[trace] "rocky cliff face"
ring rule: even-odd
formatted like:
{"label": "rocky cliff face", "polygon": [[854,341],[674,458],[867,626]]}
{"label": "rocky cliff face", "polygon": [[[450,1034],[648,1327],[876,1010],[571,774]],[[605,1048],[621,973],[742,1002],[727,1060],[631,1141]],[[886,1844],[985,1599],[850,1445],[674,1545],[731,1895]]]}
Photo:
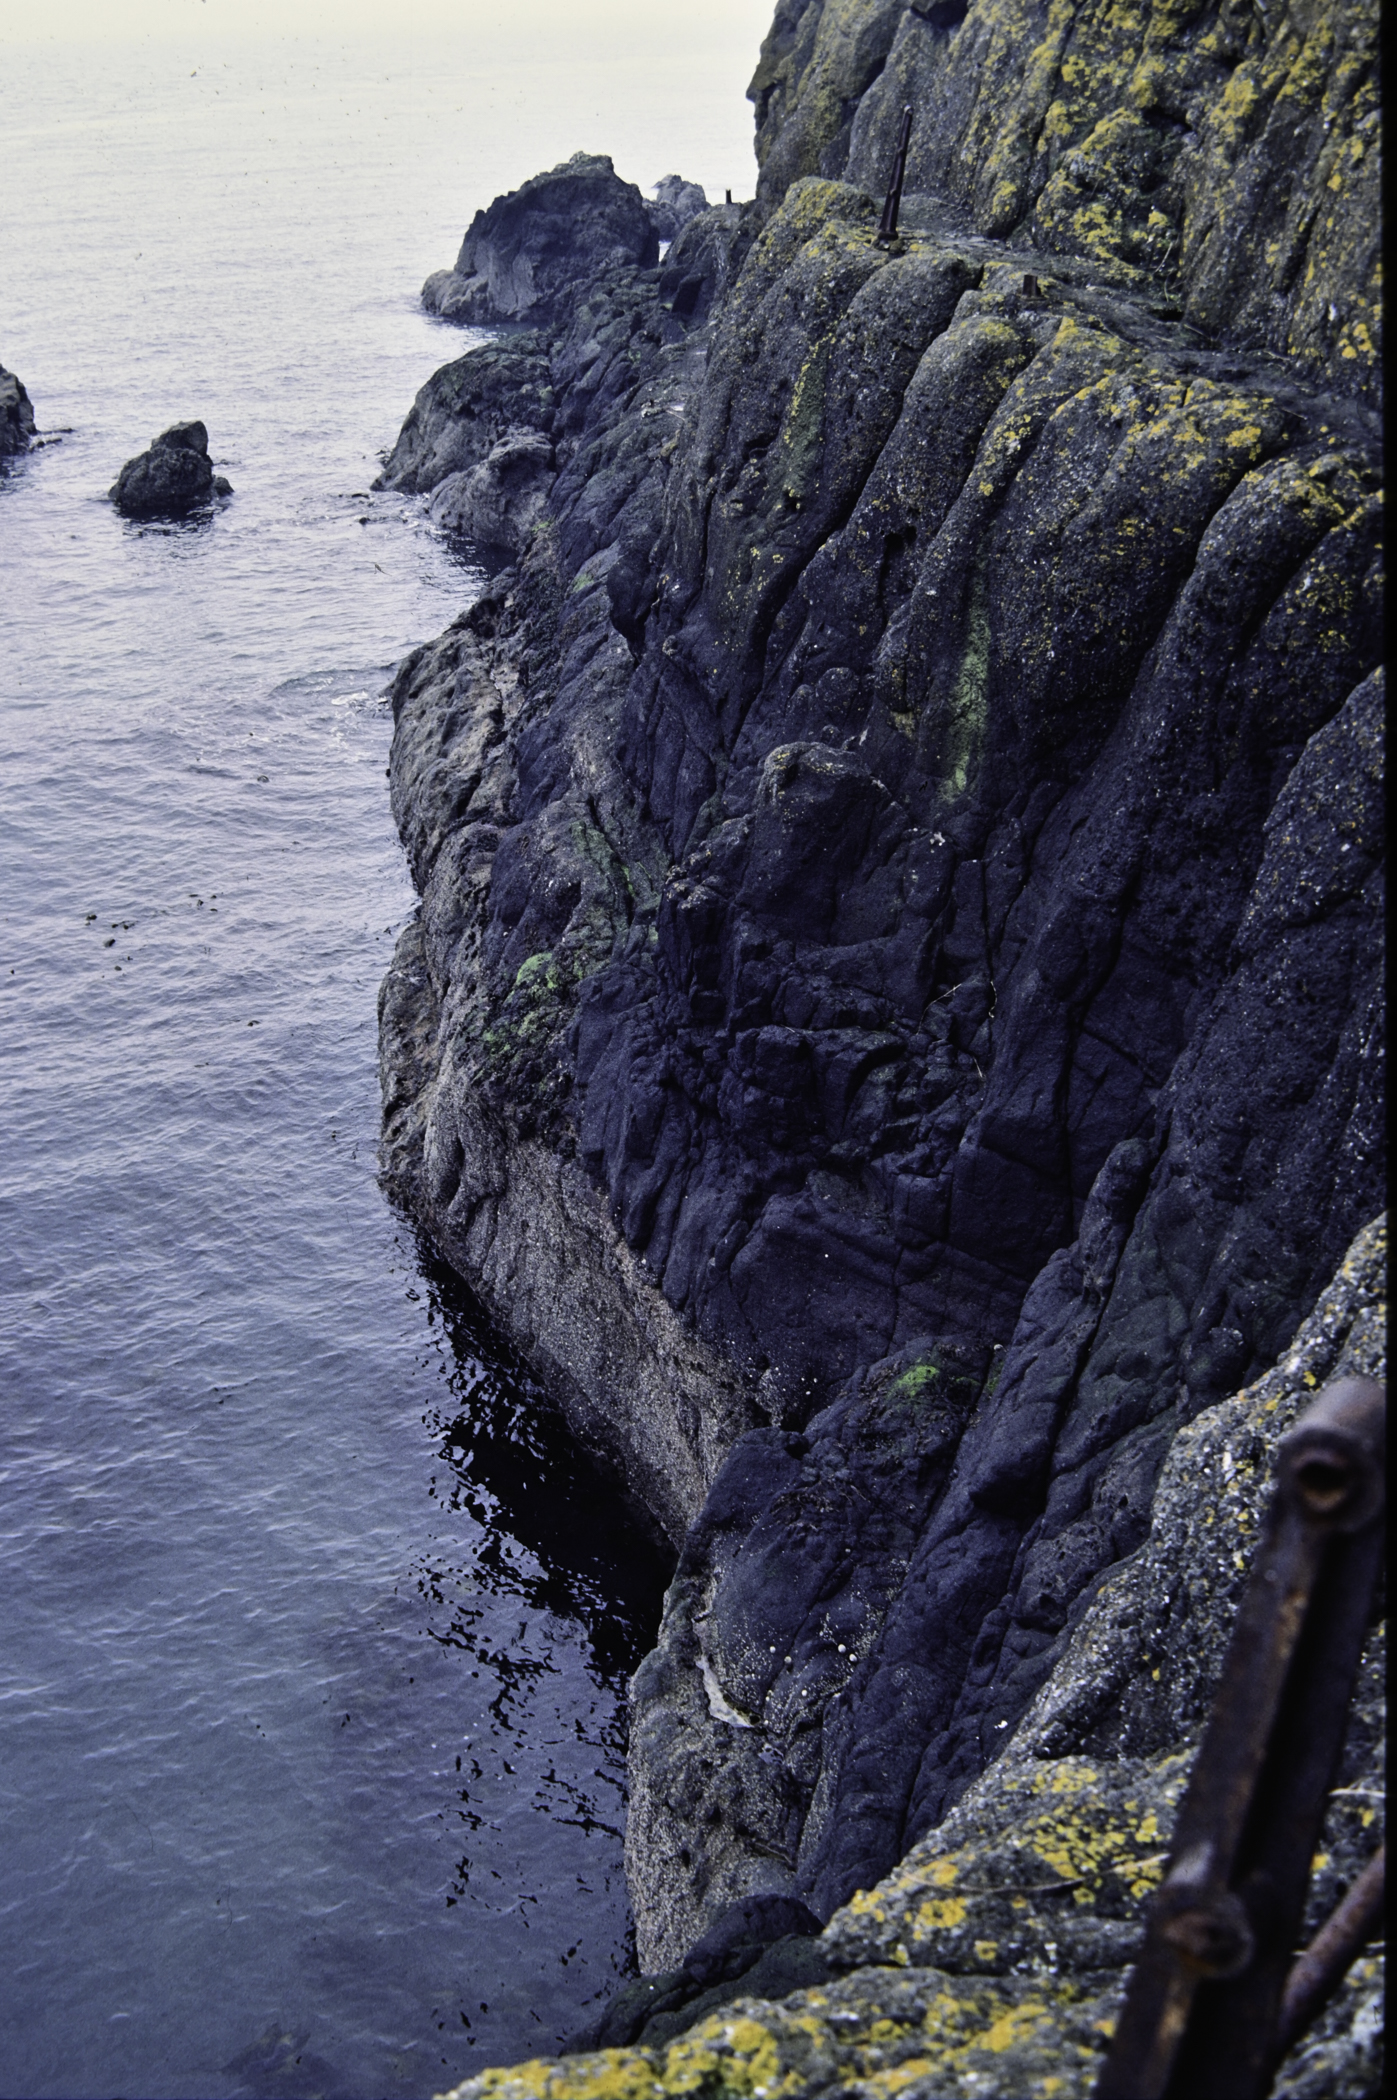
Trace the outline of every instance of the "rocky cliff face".
{"label": "rocky cliff face", "polygon": [[[762,203],[694,218],[665,261],[603,270],[559,325],[466,355],[424,388],[385,475],[426,492],[529,434],[552,479],[481,605],[402,667],[395,685],[394,803],[424,903],[384,989],[385,1172],[543,1374],[583,1435],[610,1450],[682,1551],[657,1651],[635,1680],[629,1858],[643,1966],[668,1969],[728,1905],[760,1893],[799,1897],[824,1918],[931,1838],[1062,1670],[1103,1580],[1147,1538],[1158,1473],[1181,1429],[1277,1361],[1382,1195],[1380,500],[1364,214],[1344,184],[1370,180],[1364,15],[1122,17],[1064,5],[1028,26],[986,0],[964,14],[816,1],[780,8],[757,78]],[[874,240],[886,124],[911,98],[916,118],[902,241]],[[1161,261],[1137,242],[1123,168],[1179,237]],[[1285,276],[1272,221],[1283,192],[1296,231]],[[1159,155],[1127,154],[1133,109]]]}
{"label": "rocky cliff face", "polygon": [[[1279,1365],[1255,1385],[1203,1412],[1175,1440],[1161,1477],[1148,1538],[1105,1581],[1009,1744],[944,1820],[876,1887],[858,1891],[818,1938],[781,1942],[726,1993],[729,2003],[674,2040],[675,2015],[651,2017],[631,2046],[488,2072],[458,2089],[450,2100],[596,2100],[600,2094],[705,2094],[745,2100],[760,2086],[803,2100],[850,2093],[934,2100],[1089,2100],[1137,1949],[1144,1905],[1158,1885],[1200,1725],[1213,1695],[1269,1494],[1274,1447],[1319,1386],[1336,1376],[1385,1374],[1385,1232],[1362,1232]],[[1364,1657],[1303,1928],[1312,1935],[1382,1841],[1384,1787],[1384,1641],[1376,1629]],[[1382,2091],[1382,1955],[1360,1958],[1316,2027],[1280,2067],[1275,2100],[1377,2100]],[[802,1949],[804,1989],[772,1991],[767,1978],[782,1950]],[[653,1996],[662,2005],[686,1978],[653,1978]]]}
{"label": "rocky cliff face", "polygon": [[1262,0],[1166,0],[1142,6],[1020,0],[781,0],[749,93],[756,106],[762,199],[775,203],[799,175],[839,176],[876,190],[886,182],[903,107],[914,110],[906,187],[943,222],[1089,259],[1103,280],[1172,292],[1186,321],[1214,336],[1286,353],[1344,390],[1372,391],[1380,381],[1380,99],[1377,7],[1364,4],[1262,4]]}

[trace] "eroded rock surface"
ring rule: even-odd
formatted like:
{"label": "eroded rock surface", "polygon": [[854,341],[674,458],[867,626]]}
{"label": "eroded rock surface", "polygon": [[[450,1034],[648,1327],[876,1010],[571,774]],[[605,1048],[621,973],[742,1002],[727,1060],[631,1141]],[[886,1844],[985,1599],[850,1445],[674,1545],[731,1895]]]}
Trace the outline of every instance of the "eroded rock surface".
{"label": "eroded rock surface", "polygon": [[[643,2017],[680,2018],[696,1994],[672,1981],[700,1936],[748,1898],[791,1896],[825,1918],[953,1824],[1064,1669],[1101,1588],[1148,1537],[1161,1467],[1223,1399],[1276,1365],[1383,1193],[1380,434],[1361,360],[1296,333],[1319,249],[1253,324],[1247,184],[1217,194],[1234,217],[1238,327],[1203,325],[1211,248],[1180,157],[1184,241],[1159,267],[1101,247],[1109,211],[1043,216],[1056,162],[1002,221],[923,181],[894,248],[876,241],[878,184],[803,172],[801,138],[850,173],[908,26],[903,11],[814,0],[777,13],[761,124],[764,200],[697,214],[656,268],[608,267],[547,328],[469,352],[425,387],[384,474],[397,487],[468,487],[500,446],[534,462],[531,495],[488,596],[398,673],[392,794],[423,902],[383,991],[384,1176],[467,1275],[586,1438],[608,1447],[681,1551],[658,1648],[635,1680],[629,1865],[643,1966],[665,1985]],[[922,157],[972,134],[987,168],[1028,90],[1003,56],[998,99],[914,90]],[[1290,19],[1231,66],[1263,163],[1278,109],[1311,140],[1301,72],[1264,71],[1299,33]],[[1116,75],[1079,84],[1087,46],[1136,67],[1134,22],[1060,10],[1061,78],[1110,115]],[[1150,18],[1147,41],[1212,117],[1208,12],[1191,29]],[[1359,108],[1365,15],[1355,9],[1302,45]],[[919,12],[951,71],[999,15],[989,0],[964,16]],[[1325,265],[1336,314],[1362,274],[1347,232]],[[1178,1760],[1183,1715],[1111,1755]],[[1342,185],[1310,172],[1314,211],[1348,212]],[[1126,1941],[1101,1927],[1095,1956],[1110,1970]]]}
{"label": "eroded rock surface", "polygon": [[[458,2088],[451,2100],[573,2100],[602,2093],[750,2095],[757,2083],[794,2095],[911,2092],[926,2100],[992,2092],[998,2100],[1088,2100],[1140,1940],[1144,1904],[1159,1882],[1189,1765],[1212,1696],[1269,1496],[1274,1448],[1320,1386],[1339,1376],[1385,1376],[1386,1231],[1380,1221],[1360,1234],[1281,1363],[1248,1389],[1203,1411],[1176,1439],[1161,1477],[1148,1537],[1099,1590],[1007,1748],[889,1877],[839,1910],[811,1951],[828,1965],[821,1983],[774,2003],[745,1988],[677,2040],[488,2072]],[[1372,1629],[1312,1886],[1305,1931],[1311,1935],[1382,1843],[1385,1766],[1383,1627]],[[1357,1963],[1323,2018],[1283,2067],[1274,2090],[1281,2100],[1372,2100],[1381,2090],[1381,1956],[1371,1952]]]}
{"label": "eroded rock surface", "polygon": [[190,421],[171,426],[142,454],[125,463],[108,495],[122,515],[133,519],[178,518],[216,498],[232,494],[231,483],[215,474],[209,454],[207,428],[201,421]]}

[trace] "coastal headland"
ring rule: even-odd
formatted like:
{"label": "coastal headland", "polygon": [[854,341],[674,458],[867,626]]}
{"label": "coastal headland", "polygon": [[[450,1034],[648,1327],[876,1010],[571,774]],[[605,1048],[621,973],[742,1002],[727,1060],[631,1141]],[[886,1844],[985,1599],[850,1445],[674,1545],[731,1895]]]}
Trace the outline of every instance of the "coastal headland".
{"label": "coastal headland", "polygon": [[[582,155],[477,214],[455,268],[428,281],[432,310],[499,331],[424,387],[383,470],[489,555],[490,587],[394,678],[393,808],[421,898],[380,995],[384,1182],[468,1280],[585,1442],[617,1468],[678,1555],[658,1644],[633,1681],[627,1859],[644,1978],[569,2058],[476,2079],[461,2093],[1088,2093],[1216,1677],[1279,1438],[1316,1386],[1344,1371],[1384,1376],[1381,530],[1376,12],[1363,6],[890,6],[883,0],[781,0],[756,73],[758,196],[657,224],[603,157]],[[1311,1903],[1322,1918],[1380,1842],[1380,1627],[1374,1629]],[[1291,2095],[1376,2093],[1378,1961],[1362,1960],[1275,2090]],[[912,110],[898,233],[878,238],[883,185],[906,108]]]}

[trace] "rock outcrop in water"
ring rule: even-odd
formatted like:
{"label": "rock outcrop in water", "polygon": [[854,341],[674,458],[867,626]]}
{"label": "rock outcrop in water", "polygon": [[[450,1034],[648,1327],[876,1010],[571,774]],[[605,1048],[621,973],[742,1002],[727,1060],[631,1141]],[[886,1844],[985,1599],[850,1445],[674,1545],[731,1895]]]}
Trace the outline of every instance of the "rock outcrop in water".
{"label": "rock outcrop in water", "polygon": [[124,464],[109,497],[123,515],[133,519],[179,518],[216,497],[231,495],[231,486],[225,478],[215,475],[209,455],[207,428],[201,421],[190,421],[171,426],[143,453]]}
{"label": "rock outcrop in water", "polygon": [[[935,1878],[986,1800],[985,1843],[1004,1844],[1033,1760],[1087,1757],[1103,1807],[1138,1781],[1162,1830],[1176,1795],[1128,1761],[1183,1755],[1204,1693],[1176,1643],[1166,1675],[1183,1704],[1154,1730],[1035,1734],[1165,1515],[1157,1484],[1288,1351],[1336,1269],[1372,1304],[1371,1252],[1345,1253],[1382,1204],[1380,494],[1372,275],[1373,53],[1362,9],[1141,16],[1064,5],[1030,33],[1009,0],[911,13],[862,0],[780,7],[757,77],[760,203],[695,216],[664,262],[605,268],[552,327],[467,354],[423,389],[384,474],[424,493],[532,437],[539,500],[488,595],[396,677],[393,803],[423,901],[383,990],[384,1177],[473,1283],[585,1437],[608,1449],[682,1550],[657,1649],[635,1680],[628,1858],[643,1966],[666,1975],[734,1903],[786,1895],[826,1918],[914,1858]],[[916,118],[900,242],[874,239],[886,124],[908,98]],[[1116,1986],[1128,1931],[1080,1958],[1083,2036]],[[955,2020],[1013,2018],[1024,1992],[968,1981]],[[1222,1525],[1232,1490],[1195,1466],[1189,1490]],[[1138,1656],[1101,1698],[1150,1703]],[[905,1937],[853,1955],[890,1985]],[[972,1980],[979,1971],[933,1935],[925,1961]],[[892,2025],[928,2011],[907,1978]]]}
{"label": "rock outcrop in water", "polygon": [[0,460],[11,458],[28,449],[34,438],[35,420],[32,405],[24,385],[15,374],[0,365]]}
{"label": "rock outcrop in water", "polygon": [[422,301],[428,312],[462,323],[526,322],[532,325],[566,319],[576,294],[601,271],[626,264],[651,265],[656,261],[660,236],[638,188],[617,178],[610,157],[577,153],[566,163],[535,177],[474,215],[453,270],[434,273],[423,286]]}

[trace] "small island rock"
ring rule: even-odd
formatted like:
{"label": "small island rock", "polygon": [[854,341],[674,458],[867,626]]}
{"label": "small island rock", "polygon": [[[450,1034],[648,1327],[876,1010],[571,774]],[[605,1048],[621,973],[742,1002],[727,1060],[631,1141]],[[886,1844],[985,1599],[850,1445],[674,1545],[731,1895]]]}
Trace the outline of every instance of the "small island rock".
{"label": "small island rock", "polygon": [[451,321],[480,324],[527,319],[532,325],[565,318],[579,288],[592,282],[600,270],[613,265],[655,265],[660,235],[638,188],[617,177],[611,158],[580,153],[552,170],[529,179],[517,190],[497,198],[471,222],[453,270],[434,273],[423,286],[422,301],[428,311]]}
{"label": "small island rock", "polygon": [[0,365],[0,460],[26,451],[33,440],[35,421],[32,405],[22,382],[11,372]]}
{"label": "small island rock", "polygon": [[213,496],[231,495],[231,485],[214,471],[209,457],[207,428],[201,421],[194,420],[171,426],[154,441],[147,451],[125,463],[109,493],[117,508],[128,518],[181,517]]}

